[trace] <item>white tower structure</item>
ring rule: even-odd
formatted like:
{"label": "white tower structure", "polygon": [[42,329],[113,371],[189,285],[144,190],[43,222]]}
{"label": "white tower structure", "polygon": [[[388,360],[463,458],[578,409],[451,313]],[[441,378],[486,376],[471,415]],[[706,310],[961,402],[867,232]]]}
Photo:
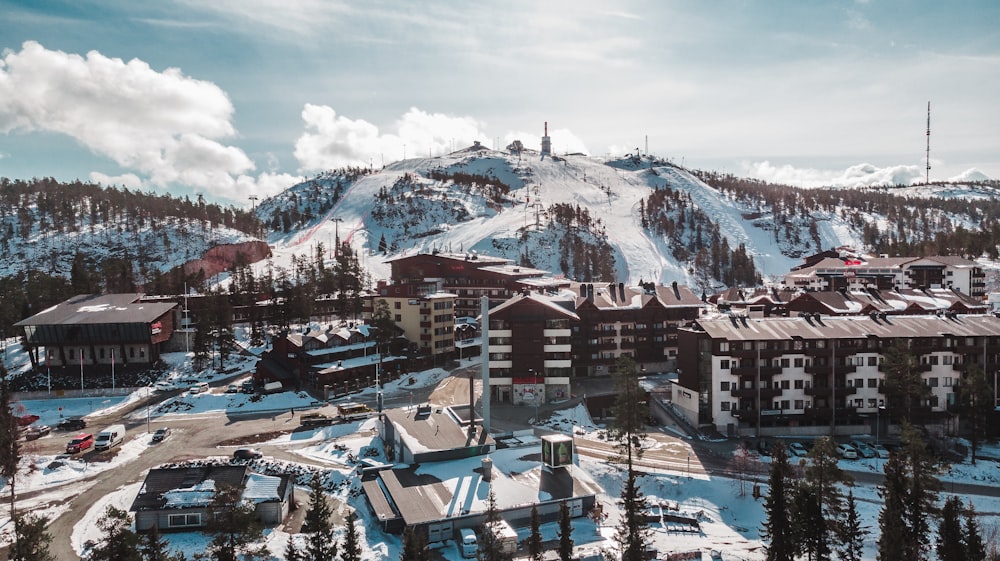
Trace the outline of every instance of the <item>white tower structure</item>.
{"label": "white tower structure", "polygon": [[541,141],[541,156],[551,155],[551,140],[548,135],[547,128],[547,120],[544,126],[544,134]]}

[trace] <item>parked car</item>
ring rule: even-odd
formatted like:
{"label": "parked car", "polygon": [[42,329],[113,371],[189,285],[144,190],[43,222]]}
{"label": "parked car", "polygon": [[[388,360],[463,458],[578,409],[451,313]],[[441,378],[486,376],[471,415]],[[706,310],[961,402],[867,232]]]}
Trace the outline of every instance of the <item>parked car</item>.
{"label": "parked car", "polygon": [[239,387],[235,384],[229,384],[226,389],[225,392],[230,394],[239,393]]}
{"label": "parked car", "polygon": [[171,435],[171,431],[170,427],[159,427],[154,433],[152,437],[152,442],[160,442],[164,440]]}
{"label": "parked car", "polygon": [[889,457],[889,453],[888,449],[884,446],[880,444],[874,444],[872,447],[877,457],[882,459],[886,459]]}
{"label": "parked car", "polygon": [[842,443],[837,446],[837,452],[842,458],[847,459],[858,459],[858,453],[850,444]]}
{"label": "parked car", "polygon": [[26,427],[39,420],[40,417],[38,415],[30,414],[25,415],[16,417],[18,427]]}
{"label": "parked car", "polygon": [[873,448],[867,443],[862,441],[855,440],[850,442],[851,446],[856,450],[859,457],[866,458],[874,458],[876,454]]}
{"label": "parked car", "polygon": [[802,443],[798,442],[791,442],[788,446],[788,450],[792,456],[803,457],[807,455],[808,451]]}
{"label": "parked car", "polygon": [[473,529],[467,528],[460,529],[460,536],[458,542],[458,547],[462,558],[476,558],[478,555],[478,548],[477,537]]}
{"label": "parked car", "polygon": [[157,381],[152,387],[154,392],[164,392],[176,390],[177,386],[173,383],[168,381]]}
{"label": "parked car", "polygon": [[247,394],[251,394],[255,392],[254,383],[252,379],[248,379],[241,383],[241,388],[242,392]]}
{"label": "parked car", "polygon": [[34,440],[51,433],[51,427],[47,425],[32,425],[25,429],[22,434],[26,440]]}
{"label": "parked car", "polygon": [[258,459],[264,456],[259,450],[252,448],[240,448],[235,450],[233,454],[234,459],[239,460],[247,460]]}
{"label": "parked car", "polygon": [[85,419],[78,417],[70,417],[72,418],[67,418],[61,421],[57,424],[57,428],[61,430],[79,430],[85,428],[87,424]]}
{"label": "parked car", "polygon": [[772,446],[769,440],[762,439],[757,442],[757,449],[760,454],[766,456],[770,456],[772,453]]}
{"label": "parked car", "polygon": [[88,449],[92,447],[94,443],[94,435],[87,433],[81,433],[67,444],[66,449],[66,454],[74,454]]}

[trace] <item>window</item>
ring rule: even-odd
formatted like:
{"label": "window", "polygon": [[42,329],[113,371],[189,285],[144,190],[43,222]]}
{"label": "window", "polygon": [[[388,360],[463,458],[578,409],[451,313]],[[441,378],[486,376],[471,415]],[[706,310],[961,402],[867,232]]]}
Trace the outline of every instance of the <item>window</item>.
{"label": "window", "polygon": [[859,399],[854,399],[854,405],[856,408],[860,408],[863,407],[863,399],[857,398]]}
{"label": "window", "polygon": [[794,400],[794,409],[800,410],[803,409],[803,400]]}
{"label": "window", "polygon": [[400,301],[396,301],[395,303],[394,301],[394,309],[398,309],[397,310],[401,309],[401,303]]}
{"label": "window", "polygon": [[790,365],[790,359],[786,358],[782,358],[781,360],[780,358],[780,364],[781,368],[788,368]]}
{"label": "window", "polygon": [[720,369],[725,370],[731,369],[730,368],[730,361],[727,359],[725,359],[720,361]]}
{"label": "window", "polygon": [[394,322],[401,322],[401,315],[399,314],[395,314],[394,317]]}
{"label": "window", "polygon": [[873,398],[869,398],[868,401],[868,408],[876,408],[877,406],[877,399]]}
{"label": "window", "polygon": [[780,388],[783,390],[788,390],[790,387],[790,381],[788,380],[781,380],[780,383]]}
{"label": "window", "polygon": [[873,367],[878,366],[878,357],[874,356],[870,356],[867,360],[867,364],[869,367]]}
{"label": "window", "polygon": [[878,386],[878,379],[876,378],[868,378],[867,381],[867,387],[870,388],[877,388]]}
{"label": "window", "polygon": [[726,392],[725,391],[730,391],[730,382],[728,381],[722,381],[720,384],[720,391]]}
{"label": "window", "polygon": [[931,355],[929,358],[929,364],[933,366],[934,365],[938,365],[939,363],[939,357],[936,355]]}
{"label": "window", "polygon": [[790,401],[788,400],[782,400],[780,403],[781,406],[780,409],[785,410],[790,408]]}
{"label": "window", "polygon": [[945,377],[943,381],[943,386],[946,387],[952,387],[954,384],[954,378],[950,377]]}
{"label": "window", "polygon": [[723,341],[719,343],[719,348],[720,352],[729,352],[729,345],[728,341]]}
{"label": "window", "polygon": [[937,377],[932,377],[934,378],[930,378],[927,380],[929,388],[930,387],[938,387],[938,383],[939,381]]}
{"label": "window", "polygon": [[200,526],[201,524],[201,513],[189,513],[187,514],[172,514],[168,516],[168,526],[169,528]]}
{"label": "window", "polygon": [[952,355],[946,355],[942,357],[942,363],[945,365],[951,365],[953,362],[954,356]]}
{"label": "window", "polygon": [[721,403],[720,401],[721,410],[724,411],[730,411],[731,403],[732,402],[726,401],[722,401]]}
{"label": "window", "polygon": [[804,359],[802,358],[795,358],[794,361],[794,367],[799,368],[803,367],[804,363]]}
{"label": "window", "polygon": [[803,389],[804,387],[804,381],[800,379],[796,379],[798,380],[794,380],[794,388],[797,389]]}

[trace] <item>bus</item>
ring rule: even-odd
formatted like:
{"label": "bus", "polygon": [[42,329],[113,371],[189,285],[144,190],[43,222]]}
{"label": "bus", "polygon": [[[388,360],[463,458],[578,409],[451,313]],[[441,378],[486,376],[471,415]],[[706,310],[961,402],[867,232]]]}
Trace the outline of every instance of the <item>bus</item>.
{"label": "bus", "polygon": [[359,403],[345,403],[337,406],[338,416],[340,418],[344,421],[351,421],[367,419],[375,412],[366,405]]}

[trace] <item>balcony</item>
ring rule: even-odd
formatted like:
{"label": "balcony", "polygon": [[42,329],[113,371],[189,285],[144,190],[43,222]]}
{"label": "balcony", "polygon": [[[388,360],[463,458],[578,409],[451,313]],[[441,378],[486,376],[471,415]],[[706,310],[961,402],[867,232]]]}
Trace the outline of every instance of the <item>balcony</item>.
{"label": "balcony", "polygon": [[838,386],[835,387],[835,392],[830,390],[833,388],[827,386],[819,387],[815,386],[805,389],[804,392],[806,395],[819,396],[832,396],[830,395],[843,396],[852,395],[857,392],[857,388],[852,386]]}
{"label": "balcony", "polygon": [[807,356],[814,357],[824,357],[831,356],[831,348],[807,348],[803,349],[803,353]]}
{"label": "balcony", "polygon": [[736,358],[755,359],[758,357],[758,351],[760,359],[771,359],[781,356],[787,352],[780,349],[762,349],[759,351],[754,349],[752,350],[739,350],[731,349],[729,355]]}
{"label": "balcony", "polygon": [[[736,398],[757,399],[758,395],[758,389],[754,388],[737,388],[730,391],[731,395]],[[775,397],[781,395],[782,391],[780,388],[771,387],[767,388],[759,388],[759,395],[761,400],[773,399]]]}
{"label": "balcony", "polygon": [[[804,369],[807,374],[827,376],[831,373],[831,365],[813,365],[805,367]],[[836,366],[835,374],[839,375],[852,374],[856,372],[857,367],[853,365],[845,365],[841,364]]]}
{"label": "balcony", "polygon": [[[742,377],[755,378],[758,374],[758,367],[751,366],[749,367],[740,367],[732,368],[730,372],[733,375]],[[775,375],[780,374],[782,370],[781,367],[767,366],[761,366],[759,369],[759,374],[762,379],[769,379]]]}

